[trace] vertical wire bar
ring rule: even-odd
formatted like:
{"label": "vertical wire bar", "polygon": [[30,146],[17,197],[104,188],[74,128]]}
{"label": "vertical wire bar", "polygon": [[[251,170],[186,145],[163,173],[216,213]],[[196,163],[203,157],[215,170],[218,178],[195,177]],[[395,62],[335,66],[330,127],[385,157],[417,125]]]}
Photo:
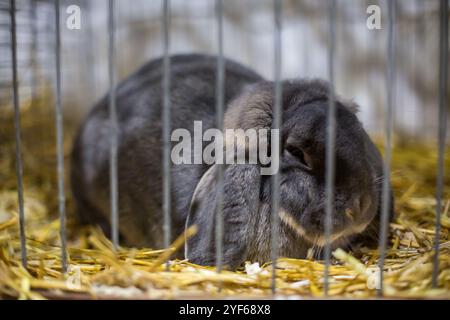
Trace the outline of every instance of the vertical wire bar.
{"label": "vertical wire bar", "polygon": [[13,88],[14,121],[15,129],[15,138],[16,146],[15,150],[16,156],[16,172],[18,188],[19,221],[19,226],[21,249],[21,258],[22,264],[26,269],[27,265],[27,253],[26,242],[25,219],[24,209],[23,186],[23,172],[22,149],[21,135],[20,112],[20,108],[18,87],[17,64],[17,53],[16,30],[16,6],[15,0],[10,0],[11,37],[11,43]]}
{"label": "vertical wire bar", "polygon": [[[170,88],[171,84],[170,79],[170,62],[169,49],[170,41],[169,37],[170,19],[170,5],[169,0],[163,0],[163,17],[162,21],[163,43],[163,81],[162,85],[163,95],[163,111],[162,115],[163,119],[163,211],[164,219],[163,223],[164,241],[164,247],[167,248],[170,246],[171,234],[171,196],[170,192],[171,188],[171,170],[170,147],[171,113]],[[169,270],[169,259],[166,264],[166,269]]]}
{"label": "vertical wire bar", "polygon": [[110,193],[111,225],[111,234],[113,246],[117,249],[119,245],[119,228],[118,205],[118,182],[117,139],[118,129],[116,103],[116,76],[115,63],[116,59],[115,44],[115,0],[108,0],[108,26],[109,38],[108,57],[109,95],[109,109],[110,131]]}
{"label": "vertical wire bar", "polygon": [[66,211],[65,204],[64,165],[64,147],[63,124],[61,96],[61,43],[60,20],[60,4],[59,0],[54,0],[55,20],[55,64],[56,92],[55,115],[56,130],[57,166],[58,192],[59,215],[60,219],[60,230],[61,252],[61,261],[63,273],[66,273],[67,269],[66,232]]}
{"label": "vertical wire bar", "polygon": [[439,117],[438,121],[439,125],[438,132],[438,158],[437,169],[436,192],[436,220],[434,246],[434,255],[432,281],[433,288],[438,287],[439,263],[439,255],[441,223],[442,201],[444,182],[444,169],[445,151],[446,129],[447,113],[446,115],[447,103],[447,90],[446,92],[448,77],[448,61],[447,57],[448,49],[448,0],[441,0],[440,5],[440,53],[439,98]]}
{"label": "vertical wire bar", "polygon": [[332,0],[329,4],[329,36],[328,59],[328,67],[330,88],[329,101],[329,106],[327,114],[327,132],[326,155],[326,195],[325,230],[325,237],[326,243],[324,252],[325,256],[324,281],[324,295],[328,297],[329,285],[329,268],[331,261],[331,245],[332,223],[332,218],[334,214],[335,206],[335,151],[336,129],[336,111],[334,85],[334,75],[336,31],[336,9],[337,5],[336,0]]}
{"label": "vertical wire bar", "polygon": [[[274,23],[275,27],[274,38],[274,100],[273,117],[272,130],[279,130],[281,126],[282,89],[281,76],[281,69],[282,65],[281,56],[281,48],[282,8],[281,0],[274,0]],[[278,217],[279,205],[279,195],[280,185],[278,172],[271,177],[272,194],[271,221],[271,247],[272,273],[271,285],[272,293],[276,294],[276,271],[278,255],[278,247],[279,225]],[[280,145],[280,140],[278,139],[270,142],[274,145],[274,150],[279,153]]]}
{"label": "vertical wire bar", "polygon": [[[223,0],[216,0],[215,4],[217,29],[218,51],[217,61],[216,82],[216,124],[218,129],[222,131],[223,129],[224,105],[224,82],[225,76],[224,69],[223,46]],[[216,247],[216,266],[218,274],[222,271],[223,257],[223,234],[224,230],[223,223],[223,192],[224,168],[223,164],[217,164],[217,184],[218,188],[217,197],[216,220],[216,231],[215,235]]]}
{"label": "vertical wire bar", "polygon": [[395,31],[396,15],[395,11],[396,7],[396,0],[390,0],[388,3],[388,26],[387,49],[388,65],[386,87],[387,94],[386,111],[385,144],[384,142],[385,154],[383,168],[382,202],[379,244],[380,256],[378,265],[380,270],[379,286],[377,290],[378,296],[383,296],[383,279],[384,275],[383,273],[387,244],[389,218],[390,202],[390,176],[391,168],[392,146],[393,118],[393,108],[395,88],[396,58],[395,60]]}
{"label": "vertical wire bar", "polygon": [[32,0],[30,6],[30,8],[31,38],[30,62],[31,68],[31,102],[32,106],[34,106],[37,94],[37,39],[38,35],[37,18],[37,6],[36,1]]}

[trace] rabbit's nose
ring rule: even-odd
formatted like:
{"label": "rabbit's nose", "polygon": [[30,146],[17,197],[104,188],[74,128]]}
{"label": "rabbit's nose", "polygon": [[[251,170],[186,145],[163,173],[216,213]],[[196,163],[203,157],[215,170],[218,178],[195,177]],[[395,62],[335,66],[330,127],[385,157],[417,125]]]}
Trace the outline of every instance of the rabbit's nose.
{"label": "rabbit's nose", "polygon": [[353,201],[353,203],[349,206],[344,209],[343,212],[346,218],[352,222],[357,219],[360,215],[361,211],[361,199],[360,197],[356,197]]}
{"label": "rabbit's nose", "polygon": [[350,221],[353,222],[357,220],[366,212],[369,207],[371,203],[371,198],[364,195],[361,196],[358,196],[354,198],[352,202],[346,207],[343,209],[343,213],[346,218]]}
{"label": "rabbit's nose", "polygon": [[346,208],[344,211],[345,216],[351,221],[353,222],[355,217],[355,210],[352,208]]}
{"label": "rabbit's nose", "polygon": [[361,212],[361,201],[360,197],[356,197],[351,204],[343,209],[343,213],[344,215],[350,222],[354,222],[360,216]]}
{"label": "rabbit's nose", "polygon": [[372,198],[368,195],[366,194],[361,197],[360,204],[359,209],[360,207],[360,213],[365,214],[370,207],[372,203]]}

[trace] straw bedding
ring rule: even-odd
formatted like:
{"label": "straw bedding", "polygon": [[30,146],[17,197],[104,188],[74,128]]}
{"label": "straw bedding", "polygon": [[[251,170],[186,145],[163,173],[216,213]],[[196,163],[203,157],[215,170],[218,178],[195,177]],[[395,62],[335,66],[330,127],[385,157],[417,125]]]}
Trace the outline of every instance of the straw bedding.
{"label": "straw bedding", "polygon": [[[28,256],[28,270],[21,266],[18,224],[17,188],[15,170],[13,114],[11,106],[0,106],[0,297],[27,299],[62,298],[215,298],[223,297],[271,298],[271,264],[260,266],[250,262],[236,272],[224,271],[218,275],[213,267],[205,267],[178,260],[170,261],[170,270],[166,272],[164,262],[171,250],[124,248],[114,251],[110,242],[96,227],[78,227],[71,214],[73,210],[69,190],[67,186],[69,271],[65,276],[61,271],[56,181],[55,127],[53,122],[52,97],[48,93],[32,103],[26,101],[21,106],[24,167],[25,207]],[[439,289],[431,289],[431,283],[433,252],[432,248],[435,231],[435,196],[437,151],[434,145],[405,144],[395,138],[392,179],[396,197],[396,219],[391,225],[385,269],[385,293],[387,297],[432,298],[450,298],[450,187],[450,178],[446,177],[443,207],[440,254]],[[375,298],[378,273],[377,262],[379,255],[377,251],[363,248],[356,252],[347,252],[339,249],[333,252],[333,264],[330,269],[330,297]],[[279,258],[276,282],[279,294],[305,298],[322,297],[324,264],[320,261]],[[73,127],[68,121],[66,125],[65,140],[66,157],[70,150]],[[450,155],[446,153],[446,168],[450,168]],[[179,239],[172,247],[182,246],[183,242]]]}

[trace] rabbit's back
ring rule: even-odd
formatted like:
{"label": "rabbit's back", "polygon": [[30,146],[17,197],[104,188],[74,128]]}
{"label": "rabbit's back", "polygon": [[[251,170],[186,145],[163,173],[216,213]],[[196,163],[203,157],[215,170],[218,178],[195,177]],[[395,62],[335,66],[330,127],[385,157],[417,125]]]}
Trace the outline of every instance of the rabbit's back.
{"label": "rabbit's back", "polygon": [[[163,96],[162,91],[163,59],[157,59],[148,63],[131,76],[119,84],[116,91],[116,100],[118,123],[118,168],[120,233],[123,241],[129,245],[158,247],[162,247],[162,145],[162,116]],[[91,111],[79,130],[72,152],[71,175],[72,190],[75,199],[77,212],[82,222],[99,224],[109,234],[110,199],[109,178],[109,151],[110,139],[108,101],[108,94]],[[204,55],[177,55],[171,57],[171,77],[170,95],[171,107],[171,129],[184,128],[193,133],[194,121],[202,121],[202,130],[215,127],[215,92],[217,58]],[[190,201],[196,185],[207,168],[206,165],[193,164],[172,166],[172,238],[182,233]],[[263,80],[260,76],[251,70],[226,59],[225,88],[225,105],[242,91],[245,86]]]}

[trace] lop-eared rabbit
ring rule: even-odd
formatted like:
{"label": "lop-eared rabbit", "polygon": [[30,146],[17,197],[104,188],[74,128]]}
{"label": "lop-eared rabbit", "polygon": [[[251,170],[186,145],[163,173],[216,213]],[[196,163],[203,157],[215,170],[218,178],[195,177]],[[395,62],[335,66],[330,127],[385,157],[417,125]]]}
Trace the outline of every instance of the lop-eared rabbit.
{"label": "lop-eared rabbit", "polygon": [[[304,258],[311,247],[321,248],[325,244],[324,231],[325,205],[326,200],[325,179],[326,120],[330,94],[329,84],[321,79],[305,80],[296,79],[282,81],[282,119],[279,156],[280,200],[278,243],[280,257]],[[116,100],[118,120],[118,163],[119,229],[122,244],[141,247],[161,248],[163,244],[162,178],[162,114],[163,106],[162,83],[162,59],[155,59],[118,85]],[[358,243],[371,245],[376,244],[379,225],[381,197],[382,157],[355,115],[357,108],[356,104],[336,97],[336,142],[335,209],[332,222],[333,232],[331,238],[333,248]],[[271,200],[271,175],[261,175],[261,164],[224,164],[223,207],[224,230],[223,241],[223,261],[229,268],[236,268],[247,260],[263,262],[270,260]],[[106,233],[110,233],[110,202],[109,169],[110,124],[107,95],[91,111],[81,126],[72,150],[71,181],[77,212],[81,222],[100,225]],[[217,164],[172,164],[171,206],[172,240],[183,233],[187,225],[197,225],[199,231],[187,243],[185,253],[182,249],[174,255],[204,265],[215,265],[215,221],[218,191],[216,183]],[[194,121],[201,121],[203,130],[215,127],[216,57],[192,54],[171,56],[171,129],[185,128],[193,135]],[[224,103],[225,107],[224,129],[271,129],[275,86],[250,69],[228,59],[225,63]]]}

